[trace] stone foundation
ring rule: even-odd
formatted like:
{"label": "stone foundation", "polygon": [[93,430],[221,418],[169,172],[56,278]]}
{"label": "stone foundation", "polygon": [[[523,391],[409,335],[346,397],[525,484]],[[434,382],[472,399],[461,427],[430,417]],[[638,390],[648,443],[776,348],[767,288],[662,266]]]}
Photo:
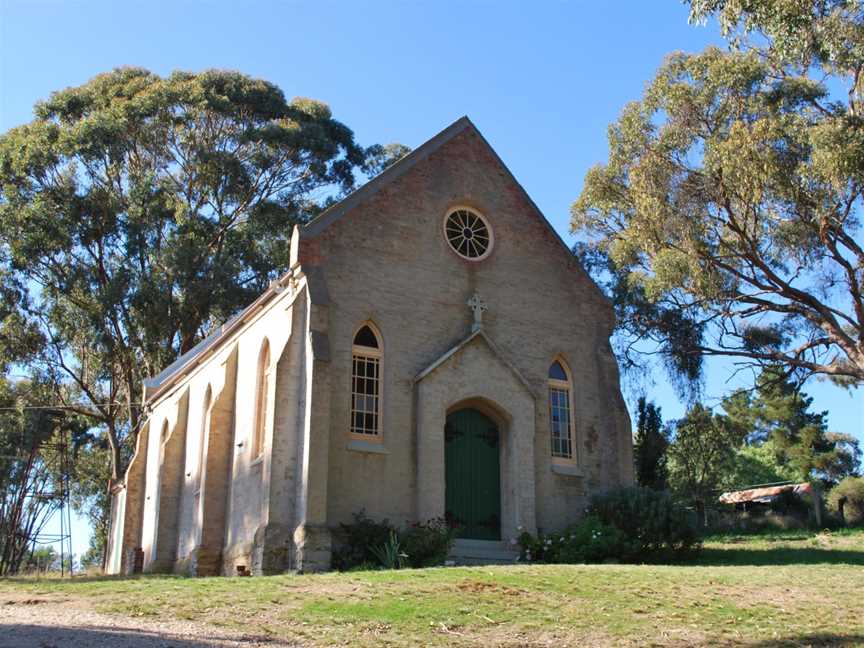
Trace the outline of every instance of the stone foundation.
{"label": "stone foundation", "polygon": [[258,528],[255,534],[252,552],[251,571],[253,575],[268,575],[279,574],[294,568],[293,562],[294,546],[292,534],[289,528],[283,525],[270,524]]}
{"label": "stone foundation", "polygon": [[221,574],[222,560],[222,552],[203,547],[197,547],[193,552],[191,558],[191,567],[190,571],[192,575],[201,576],[216,576]]}
{"label": "stone foundation", "polygon": [[332,550],[332,537],[330,529],[323,525],[301,525],[295,530],[294,539],[296,561],[295,565],[298,572],[303,573],[327,571],[331,568]]}
{"label": "stone foundation", "polygon": [[162,574],[167,574],[172,573],[174,564],[172,559],[161,558],[151,562],[146,569],[147,573]]}

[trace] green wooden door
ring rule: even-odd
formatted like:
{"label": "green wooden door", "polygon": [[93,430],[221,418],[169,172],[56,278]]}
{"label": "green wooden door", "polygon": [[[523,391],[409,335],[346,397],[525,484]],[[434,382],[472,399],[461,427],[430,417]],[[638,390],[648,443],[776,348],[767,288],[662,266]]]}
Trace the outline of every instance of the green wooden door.
{"label": "green wooden door", "polygon": [[499,432],[496,424],[477,410],[463,409],[448,415],[445,429],[445,514],[448,521],[461,527],[459,537],[488,540],[500,540],[500,461]]}

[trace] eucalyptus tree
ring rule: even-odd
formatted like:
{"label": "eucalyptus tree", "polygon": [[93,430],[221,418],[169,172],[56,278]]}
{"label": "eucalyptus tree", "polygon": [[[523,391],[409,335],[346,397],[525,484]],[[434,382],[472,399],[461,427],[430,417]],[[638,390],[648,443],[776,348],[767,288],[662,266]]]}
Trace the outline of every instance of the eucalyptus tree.
{"label": "eucalyptus tree", "polygon": [[689,385],[699,380],[705,356],[728,356],[741,366],[780,366],[801,381],[817,373],[845,385],[864,381],[864,248],[860,226],[864,177],[864,12],[860,0],[690,0],[692,21],[716,17],[731,44],[728,52],[714,47],[697,54],[673,53],[666,59],[640,100],[627,105],[609,131],[609,158],[588,172],[581,195],[572,207],[572,228],[584,237],[578,251],[612,296],[619,317],[621,356],[631,367],[642,363],[641,351],[659,349],[672,371]]}
{"label": "eucalyptus tree", "polygon": [[0,324],[0,359],[8,366],[24,366],[57,385],[55,397],[71,410],[85,416],[107,434],[113,480],[121,475],[142,418],[140,399],[142,379],[161,370],[176,354],[190,349],[211,326],[251,301],[288,262],[291,227],[315,213],[326,198],[349,190],[369,157],[374,171],[388,163],[388,149],[359,147],[350,129],[335,119],[326,104],[301,97],[288,102],[276,85],[232,72],[175,73],[163,78],[140,68],[123,68],[96,77],[83,85],[57,92],[35,106],[35,119],[0,136],[0,290],[4,295]]}
{"label": "eucalyptus tree", "polygon": [[64,463],[59,443],[61,433],[69,444],[79,433],[75,416],[66,417],[62,411],[43,407],[32,407],[51,395],[52,386],[26,380],[11,382],[0,376],[0,575],[16,574],[21,569],[33,548],[33,544],[63,503],[66,484],[62,470]]}

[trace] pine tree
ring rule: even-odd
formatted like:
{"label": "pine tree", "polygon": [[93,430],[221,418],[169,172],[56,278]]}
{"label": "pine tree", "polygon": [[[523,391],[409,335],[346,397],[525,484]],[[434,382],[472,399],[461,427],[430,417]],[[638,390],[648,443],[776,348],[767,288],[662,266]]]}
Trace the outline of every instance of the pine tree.
{"label": "pine tree", "polygon": [[723,401],[723,408],[736,423],[749,430],[747,445],[772,448],[777,464],[784,474],[794,475],[795,479],[805,480],[820,478],[833,483],[854,472],[859,462],[861,452],[856,439],[850,435],[828,432],[826,412],[814,412],[810,410],[813,400],[786,377],[786,373],[780,367],[767,367],[757,379],[755,395],[739,390]]}
{"label": "pine tree", "polygon": [[667,483],[667,463],[666,454],[669,443],[667,436],[662,427],[661,409],[652,402],[647,402],[644,397],[640,397],[637,407],[638,412],[636,438],[634,444],[634,457],[637,480],[640,485],[652,488],[656,490],[665,490]]}

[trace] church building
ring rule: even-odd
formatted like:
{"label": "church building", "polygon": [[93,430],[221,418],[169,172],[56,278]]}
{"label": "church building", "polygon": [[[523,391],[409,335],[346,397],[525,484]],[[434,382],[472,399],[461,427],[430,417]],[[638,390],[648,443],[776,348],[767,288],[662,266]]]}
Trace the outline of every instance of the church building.
{"label": "church building", "polygon": [[476,127],[465,116],[292,234],[290,266],[257,300],[146,384],[144,398],[148,414],[123,483],[114,484],[107,566],[109,573],[173,572],[203,575],[327,570],[339,541],[339,525],[359,514],[400,525],[443,517],[459,529],[459,538],[505,547],[523,531],[556,531],[579,519],[592,494],[633,482],[631,429],[609,340],[614,324],[612,307]]}

